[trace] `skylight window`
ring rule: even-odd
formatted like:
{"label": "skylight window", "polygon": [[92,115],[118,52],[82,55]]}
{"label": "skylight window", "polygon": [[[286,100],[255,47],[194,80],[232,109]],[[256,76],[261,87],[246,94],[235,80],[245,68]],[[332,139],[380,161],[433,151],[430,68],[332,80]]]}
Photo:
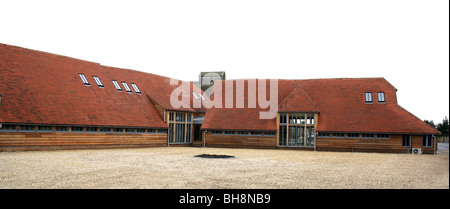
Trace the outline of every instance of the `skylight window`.
{"label": "skylight window", "polygon": [[93,76],[94,79],[99,87],[104,87],[104,86],[100,80],[99,77],[95,76]]}
{"label": "skylight window", "polygon": [[127,83],[122,81],[122,85],[124,86],[126,91],[130,93],[132,93],[131,89],[129,87],[127,84]]}
{"label": "skylight window", "polygon": [[366,103],[373,103],[372,92],[366,92],[365,95],[365,99]]}
{"label": "skylight window", "polygon": [[382,103],[386,102],[385,97],[385,96],[384,92],[378,92],[378,102],[382,102]]}
{"label": "skylight window", "polygon": [[90,84],[87,79],[85,75],[81,73],[79,73],[79,75],[81,79],[85,85],[90,85]]}
{"label": "skylight window", "polygon": [[118,91],[123,91],[119,84],[116,80],[112,80],[113,83]]}
{"label": "skylight window", "polygon": [[131,83],[131,84],[134,89],[136,93],[140,94],[141,92],[135,83]]}
{"label": "skylight window", "polygon": [[193,95],[197,101],[200,101],[199,97],[194,93],[196,92],[192,92]]}

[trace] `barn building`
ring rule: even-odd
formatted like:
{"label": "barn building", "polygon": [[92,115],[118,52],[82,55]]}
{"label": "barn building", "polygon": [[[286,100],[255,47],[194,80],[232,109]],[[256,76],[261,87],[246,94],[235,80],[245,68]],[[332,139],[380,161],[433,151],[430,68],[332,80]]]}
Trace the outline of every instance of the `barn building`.
{"label": "barn building", "polygon": [[[353,78],[290,80],[277,80],[276,114],[270,119],[261,119],[259,113],[269,108],[252,105],[254,96],[259,99],[260,83],[266,82],[266,92],[270,92],[271,82],[253,79],[241,80],[216,79],[211,97],[192,82],[181,81],[158,75],[132,70],[106,66],[96,63],[29,49],[4,44],[0,44],[0,151],[66,149],[75,149],[176,146],[238,147],[346,151],[391,152],[409,153],[413,152],[434,153],[437,145],[436,138],[439,132],[397,104],[397,89],[383,78]],[[226,86],[232,87],[232,94],[226,92]]]}

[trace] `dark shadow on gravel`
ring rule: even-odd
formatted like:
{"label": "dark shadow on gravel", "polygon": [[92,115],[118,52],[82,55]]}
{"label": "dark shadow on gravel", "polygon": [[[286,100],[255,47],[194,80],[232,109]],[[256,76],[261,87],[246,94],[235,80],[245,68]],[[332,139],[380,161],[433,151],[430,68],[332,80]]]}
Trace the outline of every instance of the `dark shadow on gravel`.
{"label": "dark shadow on gravel", "polygon": [[208,158],[215,159],[230,158],[234,158],[234,156],[227,155],[223,155],[207,154],[203,154],[201,155],[196,155],[193,157]]}

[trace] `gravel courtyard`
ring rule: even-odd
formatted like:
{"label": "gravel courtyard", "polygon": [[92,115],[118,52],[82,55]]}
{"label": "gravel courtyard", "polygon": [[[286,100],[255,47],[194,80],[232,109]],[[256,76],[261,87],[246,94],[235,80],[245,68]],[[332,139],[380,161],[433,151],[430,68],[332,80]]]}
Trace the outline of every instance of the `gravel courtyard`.
{"label": "gravel courtyard", "polygon": [[[200,188],[204,189],[223,188],[262,188],[266,189],[279,188],[433,188],[449,188],[449,156],[448,151],[442,151],[435,155],[389,154],[369,153],[329,152],[300,151],[296,150],[238,149],[179,147],[165,147],[159,148],[91,150],[38,151],[26,152],[0,152],[0,188],[120,188],[168,188],[172,189],[183,188],[191,189]],[[232,155],[236,158],[219,159],[199,158],[193,156],[202,154]]]}

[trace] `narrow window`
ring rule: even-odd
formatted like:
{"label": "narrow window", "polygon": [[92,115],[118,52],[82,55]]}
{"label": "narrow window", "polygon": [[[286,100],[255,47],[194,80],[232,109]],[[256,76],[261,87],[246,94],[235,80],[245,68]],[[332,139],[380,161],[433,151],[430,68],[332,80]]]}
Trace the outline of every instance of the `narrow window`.
{"label": "narrow window", "polygon": [[266,136],[276,136],[276,132],[272,132],[268,131],[270,132],[265,132],[263,133],[265,137]]}
{"label": "narrow window", "polygon": [[319,132],[318,135],[319,138],[329,138],[330,137],[330,133],[324,132]]}
{"label": "narrow window", "polygon": [[378,92],[378,102],[382,102],[382,103],[386,102],[385,97],[385,96],[384,92]]}
{"label": "narrow window", "polygon": [[345,134],[343,133],[333,133],[332,136],[334,138],[344,138],[345,136]]}
{"label": "narrow window", "polygon": [[432,147],[432,135],[424,135],[423,138],[423,145],[421,146],[426,147]]}
{"label": "narrow window", "polygon": [[410,147],[411,135],[403,135],[402,146],[405,147]]}
{"label": "narrow window", "polygon": [[260,131],[251,131],[250,134],[252,136],[262,136],[262,132]]}
{"label": "narrow window", "polygon": [[96,127],[86,127],[86,132],[95,133],[99,132],[98,131],[98,128]]}
{"label": "narrow window", "polygon": [[84,132],[84,128],[82,127],[71,127],[71,132],[81,133]]}
{"label": "narrow window", "polygon": [[372,93],[370,92],[366,92],[365,95],[365,99],[366,103],[373,103]]}
{"label": "narrow window", "polygon": [[90,85],[90,84],[87,79],[85,75],[81,73],[79,73],[79,75],[81,79],[85,85]]}
{"label": "narrow window", "polygon": [[235,135],[235,131],[224,131],[224,135]]}
{"label": "narrow window", "polygon": [[111,128],[107,127],[100,127],[99,129],[100,133],[110,133],[111,132]]}
{"label": "narrow window", "polygon": [[93,76],[94,79],[99,87],[104,87],[104,86],[100,80],[98,76]]}
{"label": "narrow window", "polygon": [[362,136],[362,138],[375,138],[375,134],[365,133],[363,133]]}
{"label": "narrow window", "polygon": [[134,134],[135,133],[135,129],[133,128],[125,128],[125,133],[130,134]]}
{"label": "narrow window", "polygon": [[237,131],[237,135],[248,135],[248,131]]}
{"label": "narrow window", "polygon": [[360,136],[360,134],[358,133],[347,133],[347,137],[350,138],[359,138]]}
{"label": "narrow window", "polygon": [[127,92],[132,93],[131,89],[129,87],[126,82],[123,82],[122,80],[122,84]]}
{"label": "narrow window", "polygon": [[22,132],[35,132],[35,126],[33,125],[20,125],[19,127],[19,131]]}
{"label": "narrow window", "polygon": [[53,132],[53,127],[51,126],[38,126],[38,132]]}
{"label": "narrow window", "polygon": [[377,136],[377,139],[389,139],[390,135],[389,137],[389,134],[377,134],[376,138]]}
{"label": "narrow window", "polygon": [[119,84],[116,80],[112,80],[113,83],[118,91],[123,91]]}
{"label": "narrow window", "polygon": [[69,127],[65,126],[55,126],[55,132],[69,132]]}
{"label": "narrow window", "polygon": [[157,132],[157,130],[155,129],[148,129],[147,132],[149,134],[156,134]]}
{"label": "narrow window", "polygon": [[134,89],[136,93],[141,94],[141,92],[135,83],[131,83],[131,84]]}
{"label": "narrow window", "polygon": [[1,128],[0,127],[0,132],[16,132],[17,130],[16,125],[3,124]]}
{"label": "narrow window", "polygon": [[218,130],[213,130],[212,133],[212,135],[221,135],[222,133],[222,131]]}

